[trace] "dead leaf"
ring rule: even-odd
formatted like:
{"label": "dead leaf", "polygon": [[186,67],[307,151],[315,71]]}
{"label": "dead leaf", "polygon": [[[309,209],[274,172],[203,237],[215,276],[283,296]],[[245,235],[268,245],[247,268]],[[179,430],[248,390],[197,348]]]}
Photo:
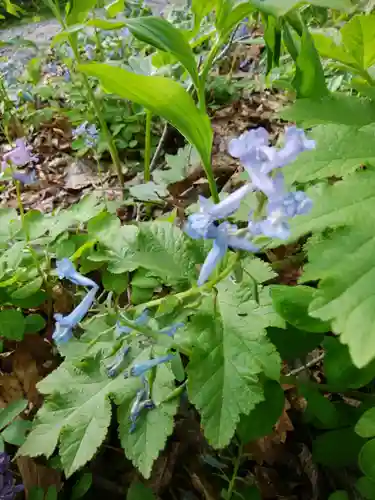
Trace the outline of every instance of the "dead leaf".
{"label": "dead leaf", "polygon": [[55,486],[58,492],[61,490],[62,484],[61,472],[49,467],[47,467],[39,463],[34,459],[30,457],[18,457],[16,460],[22,478],[22,482],[25,488],[26,498],[28,498],[28,492],[34,487],[42,488],[46,493],[50,486]]}

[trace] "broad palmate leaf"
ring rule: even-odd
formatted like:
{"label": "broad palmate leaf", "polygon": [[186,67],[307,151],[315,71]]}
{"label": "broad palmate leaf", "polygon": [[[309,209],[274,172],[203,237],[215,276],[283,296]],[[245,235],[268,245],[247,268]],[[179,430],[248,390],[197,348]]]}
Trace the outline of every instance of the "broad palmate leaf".
{"label": "broad palmate leaf", "polygon": [[302,279],[307,281],[320,279],[319,290],[309,309],[311,315],[322,320],[331,320],[333,332],[340,335],[341,342],[347,345],[354,363],[358,368],[362,368],[375,358],[375,239],[374,226],[370,219],[352,227],[342,228],[334,232],[331,236],[307,246],[309,261]]}
{"label": "broad palmate leaf", "polygon": [[125,451],[126,456],[131,460],[136,468],[147,478],[150,476],[154,460],[158,457],[159,453],[164,447],[167,439],[171,434],[173,430],[173,419],[178,407],[178,397],[168,402],[162,402],[171,392],[175,387],[173,374],[168,366],[162,365],[156,369],[156,375],[152,387],[152,398],[157,407],[151,411],[146,411],[141,414],[137,423],[136,429],[133,433],[129,433],[130,424],[129,417],[132,401],[127,398],[118,408],[119,432],[121,443]]}
{"label": "broad palmate leaf", "polygon": [[134,254],[131,258],[132,263],[136,263],[136,267],[142,267],[150,271],[164,279],[166,284],[175,284],[193,280],[197,276],[195,263],[196,259],[194,248],[196,244],[184,234],[179,228],[168,222],[154,222],[150,223],[144,223],[140,226],[137,240],[134,249]]}
{"label": "broad palmate leaf", "polygon": [[[372,221],[375,217],[375,172],[371,170],[366,171],[360,171],[346,177],[345,180],[337,182],[332,185],[316,186],[307,191],[314,204],[312,211],[307,215],[303,215],[295,218],[291,221],[292,235],[292,239],[296,239],[301,236],[316,231],[320,231],[330,227],[335,227],[354,224],[362,221],[364,217]],[[275,244],[279,245],[278,240]]]}
{"label": "broad palmate leaf", "polygon": [[134,378],[126,379],[122,376],[110,380],[100,368],[99,360],[88,359],[77,368],[66,361],[56,370],[38,385],[39,391],[46,396],[45,403],[39,411],[35,420],[33,428],[26,441],[19,451],[19,455],[37,456],[44,455],[48,458],[52,455],[58,443],[61,460],[66,476],[70,476],[92,458],[105,438],[111,419],[111,405],[110,398],[133,398],[140,384],[139,380]]}
{"label": "broad palmate leaf", "polygon": [[318,179],[333,177],[343,177],[351,173],[367,162],[375,163],[375,141],[373,140],[374,134],[366,129],[361,130],[355,127],[333,124],[317,126],[309,136],[316,140],[317,146],[315,150],[303,153],[296,161],[285,168],[285,174],[288,182],[306,182]]}
{"label": "broad palmate leaf", "polygon": [[262,380],[264,376],[274,379],[278,379],[280,372],[280,360],[275,348],[266,337],[267,316],[255,315],[253,301],[248,301],[249,305],[248,309],[238,296],[239,287],[228,281],[219,285],[217,296],[207,298],[188,326],[194,331],[196,341],[188,367],[188,390],[190,398],[200,412],[206,438],[214,447],[221,448],[228,444],[234,433],[241,414],[247,415],[258,403],[264,400],[264,392]]}

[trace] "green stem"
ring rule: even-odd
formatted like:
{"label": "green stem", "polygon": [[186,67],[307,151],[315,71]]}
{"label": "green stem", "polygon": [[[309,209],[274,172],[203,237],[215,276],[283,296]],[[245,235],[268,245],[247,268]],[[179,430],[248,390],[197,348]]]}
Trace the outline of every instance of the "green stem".
{"label": "green stem", "polygon": [[198,95],[199,103],[199,107],[202,112],[206,112],[205,88],[209,72],[212,66],[214,60],[216,56],[219,51],[222,44],[222,39],[218,39],[214,44],[210,51],[204,64],[202,70],[200,74],[200,82]]}
{"label": "green stem", "polygon": [[[237,264],[240,257],[240,253],[236,253],[231,255],[232,256],[227,267],[212,280],[204,285],[200,287],[194,287],[186,291],[178,293],[173,295],[179,302],[183,302],[185,299],[190,298],[195,296],[199,296],[211,291],[216,285],[230,275]],[[146,308],[150,308],[157,307],[165,301],[165,297],[153,300],[146,303],[141,304],[130,309],[138,310],[142,310]]]}
{"label": "green stem", "polygon": [[25,218],[25,213],[24,208],[21,197],[20,181],[14,181],[16,189],[17,202],[20,213],[22,227],[24,231],[28,249],[34,261],[36,267],[39,273],[43,280],[46,291],[48,291],[48,278],[44,272],[40,265],[39,259],[37,254],[30,243],[30,235],[26,219]]}
{"label": "green stem", "polygon": [[151,132],[152,120],[152,112],[148,110],[146,112],[146,125],[145,136],[144,171],[144,182],[150,182],[151,178],[150,166],[151,162],[151,140],[152,136]]}
{"label": "green stem", "polygon": [[235,483],[238,475],[239,467],[240,467],[243,453],[243,445],[241,444],[238,449],[236,460],[235,460],[233,472],[231,480],[229,484],[226,496],[226,500],[231,500],[235,486]]}
{"label": "green stem", "polygon": [[[103,62],[105,59],[105,55],[101,41],[99,33],[97,28],[95,27],[94,29],[96,44],[97,51],[99,52],[101,62]],[[96,19],[95,12],[93,9],[92,15],[93,19]]]}
{"label": "green stem", "polygon": [[[116,145],[107,125],[99,103],[90,84],[89,80],[86,74],[82,74],[83,82],[86,88],[88,95],[100,124],[102,130],[104,134],[113,163],[115,167],[120,184],[123,185],[124,181],[121,162],[118,153]],[[71,34],[68,34],[68,41],[73,51],[76,63],[80,65],[81,60],[76,40]],[[59,22],[66,32],[68,28],[64,20],[58,7],[55,5],[54,11]]]}

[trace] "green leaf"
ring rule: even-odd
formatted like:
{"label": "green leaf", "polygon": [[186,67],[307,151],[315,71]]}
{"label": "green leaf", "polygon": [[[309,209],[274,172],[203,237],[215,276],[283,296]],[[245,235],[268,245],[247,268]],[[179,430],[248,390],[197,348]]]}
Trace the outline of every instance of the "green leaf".
{"label": "green leaf", "polygon": [[323,57],[332,59],[342,63],[350,67],[355,66],[355,60],[351,54],[347,52],[346,47],[342,44],[337,44],[335,39],[327,34],[322,33],[318,32],[319,33],[313,33],[313,37],[315,45],[320,55]]}
{"label": "green leaf", "polygon": [[331,467],[345,467],[355,465],[357,460],[358,455],[365,441],[356,434],[352,428],[348,428],[346,429],[342,429],[330,431],[322,434],[313,441],[313,460],[320,464]]}
{"label": "green leaf", "polygon": [[372,209],[375,203],[375,172],[370,170],[355,173],[343,180],[332,185],[316,186],[307,191],[313,202],[313,210],[307,215],[296,217],[291,221],[292,237],[294,239],[311,232],[321,231],[329,227],[335,227],[352,224],[363,221],[363,214],[366,214],[366,218],[370,220],[375,217],[375,213]]}
{"label": "green leaf", "polygon": [[33,427],[24,444],[19,451],[19,455],[37,456],[44,455],[48,458],[52,455],[57,444],[60,440],[59,454],[66,476],[69,477],[91,459],[105,438],[111,418],[111,407],[110,398],[117,397],[134,397],[140,381],[133,378],[125,379],[122,375],[113,379],[108,378],[106,374],[101,372],[99,360],[88,359],[77,368],[66,361],[56,370],[38,384],[38,391],[47,396],[44,404],[37,414]]}
{"label": "green leaf", "polygon": [[218,0],[206,0],[203,2],[200,0],[192,0],[192,3],[191,8],[194,14],[195,18],[195,26],[199,26],[203,18],[207,15],[214,9],[216,5]]}
{"label": "green leaf", "polygon": [[156,403],[156,408],[150,411],[144,411],[140,416],[134,433],[129,433],[130,425],[130,419],[129,419],[132,403],[129,399],[122,403],[118,410],[119,432],[121,443],[125,451],[126,456],[141,473],[146,478],[150,477],[154,460],[158,457],[159,453],[164,447],[167,439],[171,434],[173,430],[173,419],[178,407],[178,400],[176,399],[166,402],[163,401],[175,387],[174,381],[174,377],[170,369],[165,365],[157,366],[155,379],[152,386],[152,400]]}
{"label": "green leaf", "polygon": [[277,275],[273,270],[270,264],[256,257],[251,257],[243,260],[243,270],[244,274],[252,277],[256,282],[261,284],[274,279]]}
{"label": "green leaf", "polygon": [[[375,104],[367,99],[363,99],[356,96],[336,93],[332,93],[319,99],[298,99],[290,106],[283,109],[279,114],[284,120],[297,122],[307,128],[321,124],[328,124],[332,123],[341,125],[356,126],[355,130],[351,129],[355,136],[358,128],[375,122]],[[327,128],[328,132],[331,136],[331,140],[337,140],[330,128]],[[317,153],[320,149],[322,145],[318,141]],[[318,130],[325,130],[321,126]],[[318,140],[325,138],[318,136]]]}
{"label": "green leaf", "polygon": [[[360,129],[343,125],[335,125],[322,125],[315,128],[309,137],[316,140],[317,146],[316,150],[302,153],[296,161],[285,168],[285,174],[288,182],[306,182],[318,179],[333,177],[343,177],[355,171],[362,165],[375,162],[375,145],[372,139],[373,133],[364,129]],[[334,143],[335,147],[331,147]]]}
{"label": "green leaf", "polygon": [[1,435],[4,441],[15,446],[22,446],[24,443],[26,438],[26,434],[31,428],[32,424],[30,421],[22,420],[16,420],[9,425],[9,426],[5,428]]}
{"label": "green leaf", "polygon": [[98,28],[104,30],[118,30],[126,26],[126,22],[118,21],[110,21],[103,19],[92,19],[88,21],[87,20],[86,26],[89,26]]}
{"label": "green leaf", "polygon": [[330,495],[328,499],[329,500],[350,500],[350,498],[347,492],[343,490],[337,490],[337,491]]}
{"label": "green leaf", "polygon": [[80,70],[87,74],[98,78],[105,89],[109,92],[117,94],[125,99],[131,100],[149,109],[156,115],[162,116],[180,131],[198,150],[206,167],[211,164],[212,132],[210,121],[207,115],[203,114],[197,109],[191,96],[185,91],[181,85],[167,78],[152,76],[137,75],[120,68],[102,64],[93,63],[78,66]]}
{"label": "green leaf", "polygon": [[133,482],[128,490],[126,500],[155,500],[155,497],[152,491],[142,483],[138,482]]}
{"label": "green leaf", "polygon": [[160,17],[148,16],[150,17],[140,17],[126,20],[126,23],[132,34],[137,38],[163,51],[174,55],[179,60],[189,73],[197,89],[199,89],[200,84],[197,66],[194,55],[190,46],[182,32],[166,20]]}
{"label": "green leaf", "polygon": [[238,287],[229,282],[218,285],[218,294],[215,305],[212,298],[207,298],[187,326],[195,333],[196,341],[187,370],[188,374],[188,390],[190,399],[200,412],[206,438],[214,447],[221,448],[226,446],[232,437],[242,414],[248,415],[256,406],[265,399],[262,381],[264,375],[272,379],[278,379],[280,372],[280,359],[271,343],[267,340],[261,319],[256,317],[251,311],[247,314],[238,308],[240,303],[236,295]]}
{"label": "green leaf", "polygon": [[306,400],[308,404],[304,414],[304,419],[307,423],[311,423],[316,426],[326,428],[336,428],[339,424],[339,413],[335,405],[327,398],[322,395],[317,388],[307,385],[299,384],[299,391]]}
{"label": "green leaf", "polygon": [[160,286],[160,283],[158,279],[157,279],[145,270],[143,269],[138,269],[134,274],[131,282],[133,287],[134,286],[140,288],[150,288],[154,289],[159,286]]}
{"label": "green leaf", "polygon": [[153,175],[154,181],[159,184],[169,185],[184,179],[188,176],[189,172],[200,165],[200,158],[195,148],[188,144],[183,148],[179,149],[177,155],[166,155],[165,157],[168,169],[158,170],[154,170]]}
{"label": "green leaf", "polygon": [[86,495],[86,494],[90,489],[92,485],[92,474],[90,473],[85,473],[81,475],[81,476],[73,487],[72,491],[71,498],[70,500],[77,500],[81,498]]}
{"label": "green leaf", "polygon": [[359,478],[355,486],[357,490],[365,500],[374,500],[375,498],[375,484],[372,480],[365,476]]}
{"label": "green leaf", "polygon": [[[282,16],[302,2],[299,0],[251,0],[252,4],[257,7],[261,10],[269,14],[277,16]],[[309,0],[308,3],[316,6],[323,7],[340,10],[347,10],[351,9],[352,5],[350,0]]]}
{"label": "green leaf", "polygon": [[68,26],[74,25],[85,21],[90,11],[96,6],[97,0],[71,0],[69,12],[66,18],[66,22]]}
{"label": "green leaf", "polygon": [[256,405],[249,415],[242,415],[237,428],[237,433],[244,444],[254,441],[272,433],[273,427],[277,422],[282,413],[285,403],[284,391],[276,381],[266,381],[264,388],[264,394],[265,400]]}
{"label": "green leaf", "polygon": [[151,181],[146,183],[133,186],[129,188],[129,192],[131,196],[138,200],[144,201],[155,202],[161,202],[165,198],[169,196],[169,193],[165,186],[157,184]]}
{"label": "green leaf", "polygon": [[293,81],[293,85],[296,89],[298,98],[321,98],[329,93],[326,85],[324,72],[320,58],[316,49],[311,35],[307,28],[304,25],[301,41],[300,50],[296,62],[296,73]]}
{"label": "green leaf", "polygon": [[355,432],[360,436],[364,438],[370,438],[375,436],[375,407],[372,407],[364,413],[360,418],[355,427]]}
{"label": "green leaf", "polygon": [[194,281],[196,277],[195,253],[193,249],[191,240],[178,228],[172,224],[167,222],[153,222],[151,223],[145,223],[140,226],[137,242],[134,247],[134,254],[131,258],[134,267],[141,267],[152,272],[155,275],[165,280],[165,283],[172,284],[184,283]]}
{"label": "green leaf", "polygon": [[374,379],[375,375],[375,360],[362,369],[358,369],[353,363],[347,346],[341,344],[337,338],[327,337],[323,343],[326,353],[324,360],[324,373],[327,379],[328,384],[335,386],[339,389],[343,390],[352,389],[356,389],[366,385]]}
{"label": "green leaf", "polygon": [[0,336],[4,337],[10,340],[17,340],[19,341],[23,339],[25,328],[25,321],[23,316],[21,312],[13,309],[6,310],[0,311]]}
{"label": "green leaf", "polygon": [[105,8],[110,18],[111,17],[115,17],[119,14],[123,12],[125,9],[125,0],[114,0],[109,3],[109,4],[105,6]]}
{"label": "green leaf", "polygon": [[273,304],[275,309],[278,314],[292,325],[301,330],[310,332],[323,333],[330,330],[330,323],[321,321],[314,318],[309,315],[308,309],[316,294],[316,290],[310,287],[304,286],[295,286],[273,285],[270,287]]}
{"label": "green leaf", "polygon": [[106,290],[115,292],[117,295],[121,295],[127,288],[128,284],[128,274],[113,274],[108,271],[104,271],[102,275],[102,281],[103,285]]}
{"label": "green leaf", "polygon": [[375,36],[375,14],[368,15],[362,14],[354,16],[348,23],[345,23],[341,31],[343,46],[344,44],[346,50],[352,57],[360,68],[366,69],[372,66],[375,62],[375,49],[373,41]]}
{"label": "green leaf", "polygon": [[373,439],[364,444],[359,454],[358,463],[361,470],[367,477],[373,481],[375,481],[375,439]]}
{"label": "green leaf", "polygon": [[7,407],[0,410],[0,430],[4,429],[8,425],[22,412],[27,408],[28,404],[27,400],[20,399],[8,404]]}
{"label": "green leaf", "polygon": [[96,239],[99,243],[113,252],[117,256],[125,256],[127,251],[136,238],[138,230],[135,226],[131,225],[122,226],[118,217],[107,212],[102,212],[90,220],[87,226],[87,230],[91,239]]}
{"label": "green leaf", "polygon": [[50,486],[48,489],[47,493],[45,497],[45,500],[57,500],[58,498],[58,493],[56,487],[57,486]]}
{"label": "green leaf", "polygon": [[251,3],[247,1],[239,3],[235,6],[233,0],[220,0],[219,3],[219,7],[217,10],[217,20],[216,25],[217,29],[220,34],[221,39],[225,40],[230,34],[237,25],[246,17],[253,12],[254,8]]}
{"label": "green leaf", "polygon": [[25,285],[21,287],[11,294],[11,297],[15,299],[24,299],[33,295],[40,289],[43,283],[43,278],[39,276],[33,280]]}
{"label": "green leaf", "polygon": [[303,331],[293,327],[292,325],[287,325],[286,329],[283,329],[272,327],[267,328],[267,334],[272,343],[275,345],[282,359],[286,361],[292,361],[298,358],[303,358],[310,352],[321,344],[324,338],[324,334],[314,333]]}
{"label": "green leaf", "polygon": [[280,58],[281,48],[281,41],[282,37],[281,32],[281,25],[279,21],[276,17],[272,16],[264,16],[265,18],[264,22],[265,26],[264,31],[264,39],[266,44],[267,50],[267,74],[271,71],[273,67],[278,67]]}
{"label": "green leaf", "polygon": [[310,307],[310,315],[325,321],[332,320],[332,329],[336,334],[340,334],[340,341],[348,346],[350,354],[354,363],[358,368],[362,368],[375,358],[375,293],[373,285],[375,277],[374,255],[375,249],[375,237],[373,231],[373,225],[370,221],[352,228],[344,228],[319,242],[308,246],[309,260],[304,276],[305,280],[320,279],[319,290]]}

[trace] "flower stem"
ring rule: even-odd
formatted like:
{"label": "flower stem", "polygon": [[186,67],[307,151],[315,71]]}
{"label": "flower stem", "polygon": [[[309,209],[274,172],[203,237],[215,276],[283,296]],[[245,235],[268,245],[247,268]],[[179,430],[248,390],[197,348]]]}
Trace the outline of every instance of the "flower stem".
{"label": "flower stem", "polygon": [[[121,163],[115,142],[106,122],[99,103],[90,84],[88,77],[84,74],[82,74],[83,82],[86,88],[88,96],[93,106],[96,115],[98,119],[106,140],[111,157],[116,170],[121,187],[124,183],[124,180]],[[68,42],[72,49],[76,63],[80,65],[81,61],[76,39],[73,35],[69,34],[67,26],[62,16],[59,8],[58,8],[56,4],[53,10],[59,22],[64,30],[68,32]]]}
{"label": "flower stem", "polygon": [[146,112],[146,119],[145,142],[144,165],[144,182],[150,182],[151,178],[151,172],[150,168],[151,158],[151,141],[152,135],[151,131],[152,121],[152,112],[148,110]]}
{"label": "flower stem", "polygon": [[235,484],[238,475],[239,467],[240,467],[243,453],[243,445],[241,444],[238,449],[238,451],[236,459],[234,465],[234,467],[231,480],[229,484],[227,492],[225,498],[227,500],[231,500],[232,497]]}

